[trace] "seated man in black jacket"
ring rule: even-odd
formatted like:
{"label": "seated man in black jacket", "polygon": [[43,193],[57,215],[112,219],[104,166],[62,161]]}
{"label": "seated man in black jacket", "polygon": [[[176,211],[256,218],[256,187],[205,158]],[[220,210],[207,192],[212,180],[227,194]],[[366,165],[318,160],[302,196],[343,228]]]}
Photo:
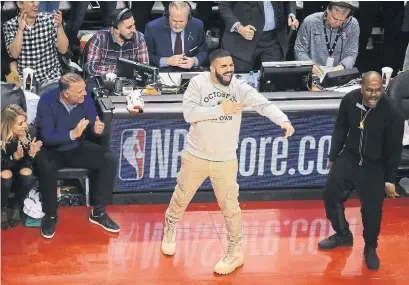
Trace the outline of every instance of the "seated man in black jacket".
{"label": "seated man in black jacket", "polygon": [[345,95],[341,102],[337,119],[332,137],[328,166],[330,170],[324,194],[326,214],[336,234],[318,243],[319,249],[332,249],[339,246],[353,246],[353,236],[349,229],[349,225],[345,218],[344,203],[352,190],[356,189],[361,201],[361,211],[364,230],[363,235],[365,242],[364,254],[367,267],[371,270],[378,270],[380,263],[376,251],[382,216],[382,209],[385,193],[392,198],[398,196],[395,189],[396,175],[401,156],[404,125],[404,119],[388,97],[382,95],[382,77],[376,72],[368,72],[363,79],[362,87]]}

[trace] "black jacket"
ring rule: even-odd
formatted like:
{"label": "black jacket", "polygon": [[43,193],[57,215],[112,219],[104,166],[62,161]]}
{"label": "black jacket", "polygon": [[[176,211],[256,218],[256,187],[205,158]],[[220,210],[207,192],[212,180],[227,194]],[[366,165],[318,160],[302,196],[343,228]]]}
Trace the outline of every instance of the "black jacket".
{"label": "black jacket", "polygon": [[[258,43],[262,35],[265,22],[263,1],[220,1],[219,8],[220,16],[224,21],[226,28],[222,41],[223,50],[224,48],[232,55],[249,62]],[[276,30],[278,40],[282,48],[284,56],[287,54],[288,48],[288,15],[291,13],[296,15],[296,1],[273,1],[272,0],[274,7],[279,4],[283,12],[282,19],[278,19],[277,11],[275,9]],[[252,25],[257,29],[252,40],[246,40],[238,32],[230,32],[233,26],[236,22],[240,22],[243,26]]]}
{"label": "black jacket", "polygon": [[5,150],[4,151],[1,147],[1,169],[4,170],[9,170],[19,163],[25,163],[26,166],[31,165],[33,158],[28,154],[30,147],[32,138],[33,140],[35,136],[35,128],[30,125],[28,134],[30,139],[28,144],[25,148],[23,144],[24,157],[23,158],[19,160],[15,160],[13,156],[16,151],[17,151],[17,147],[19,139],[17,139],[6,144]]}
{"label": "black jacket", "polygon": [[370,110],[364,122],[364,126],[363,130],[359,128],[361,120],[361,116],[365,116],[366,111],[362,110],[357,104],[362,105],[362,98],[361,89],[357,89],[346,94],[341,102],[338,115],[332,137],[329,160],[335,162],[339,154],[343,151],[347,151],[354,159],[358,164],[364,166],[368,163],[380,163],[383,165],[385,182],[395,183],[396,177],[396,173],[400,162],[402,149],[402,143],[404,128],[404,118],[394,106],[392,100],[385,95],[382,96],[375,109]]}

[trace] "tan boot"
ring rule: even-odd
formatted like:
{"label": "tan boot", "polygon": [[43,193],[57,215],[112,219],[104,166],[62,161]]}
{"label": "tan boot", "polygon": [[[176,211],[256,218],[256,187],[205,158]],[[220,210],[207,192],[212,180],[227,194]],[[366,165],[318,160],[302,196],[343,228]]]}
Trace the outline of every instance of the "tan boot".
{"label": "tan boot", "polygon": [[241,243],[237,242],[229,242],[229,246],[226,255],[216,264],[213,271],[219,274],[228,274],[232,272],[237,268],[243,265],[244,263],[244,258],[243,254],[241,250]]}
{"label": "tan boot", "polygon": [[161,246],[161,251],[162,249],[163,254],[172,256],[175,254],[176,250],[176,236],[177,222],[173,222],[166,218],[165,223],[164,234]]}

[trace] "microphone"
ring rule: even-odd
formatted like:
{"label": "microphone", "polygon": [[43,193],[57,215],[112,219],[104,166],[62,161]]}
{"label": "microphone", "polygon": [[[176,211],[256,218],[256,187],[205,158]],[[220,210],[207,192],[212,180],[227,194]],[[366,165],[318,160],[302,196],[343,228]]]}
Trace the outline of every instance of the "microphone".
{"label": "microphone", "polygon": [[103,83],[103,87],[108,90],[114,90],[115,86],[115,81],[105,80]]}

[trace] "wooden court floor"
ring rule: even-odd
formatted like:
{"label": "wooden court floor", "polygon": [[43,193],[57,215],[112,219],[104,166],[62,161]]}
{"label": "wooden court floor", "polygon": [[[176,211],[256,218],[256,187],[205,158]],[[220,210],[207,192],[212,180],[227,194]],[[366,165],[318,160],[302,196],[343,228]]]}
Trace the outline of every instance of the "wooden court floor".
{"label": "wooden court floor", "polygon": [[409,285],[409,198],[387,199],[384,205],[384,213],[378,252],[382,264],[378,272],[371,272],[365,268],[362,254],[364,245],[362,237],[362,226],[358,200],[348,201],[346,211],[355,239],[353,248],[324,252],[317,250],[317,241],[333,232],[325,216],[322,201],[286,201],[242,203],[244,231],[243,247],[245,259],[244,265],[231,275],[219,276],[213,273],[213,266],[222,256],[227,247],[223,218],[216,204],[191,204],[178,229],[177,252],[173,258],[162,255],[160,245],[163,233],[165,205],[150,205],[110,206],[109,211],[112,218],[121,225],[120,234],[111,234],[88,222],[89,210],[85,207],[75,207],[61,208],[55,237],[51,240],[41,238],[39,229],[29,229],[22,226],[2,232],[1,273],[2,285],[55,285],[75,284],[87,285],[115,284],[119,285],[138,284],[144,285],[233,284],[268,284],[283,285],[290,284],[305,285],[309,284],[350,285]]}

